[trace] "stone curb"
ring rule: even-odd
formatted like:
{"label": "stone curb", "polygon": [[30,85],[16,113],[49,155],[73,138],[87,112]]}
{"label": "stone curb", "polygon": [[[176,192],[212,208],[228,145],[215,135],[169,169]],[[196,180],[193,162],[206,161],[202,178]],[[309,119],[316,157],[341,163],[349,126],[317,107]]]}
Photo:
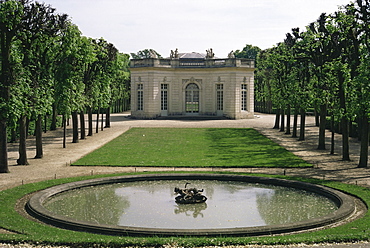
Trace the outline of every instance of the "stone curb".
{"label": "stone curb", "polygon": [[[130,235],[187,236],[220,236],[224,235],[233,236],[255,236],[287,233],[311,229],[328,225],[337,222],[346,218],[355,212],[356,207],[353,198],[337,190],[323,186],[311,184],[303,182],[272,178],[258,177],[224,174],[156,174],[136,175],[112,177],[87,180],[64,184],[46,189],[39,192],[32,196],[26,206],[27,213],[49,224],[63,228],[81,231],[113,235]],[[299,222],[286,224],[254,227],[231,228],[209,229],[172,229],[150,228],[144,228],[124,226],[99,225],[87,222],[73,220],[63,216],[57,215],[46,209],[43,205],[48,198],[63,192],[84,187],[125,182],[140,181],[167,180],[210,180],[237,181],[270,185],[274,185],[306,190],[326,197],[334,201],[339,208],[332,213],[321,217]]]}

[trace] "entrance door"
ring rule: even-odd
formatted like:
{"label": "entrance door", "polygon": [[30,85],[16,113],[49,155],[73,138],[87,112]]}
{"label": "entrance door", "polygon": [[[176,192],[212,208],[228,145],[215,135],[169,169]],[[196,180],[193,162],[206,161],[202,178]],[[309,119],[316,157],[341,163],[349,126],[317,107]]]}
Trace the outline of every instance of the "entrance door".
{"label": "entrance door", "polygon": [[199,112],[199,89],[198,85],[194,83],[189,83],[186,88],[185,101],[185,109],[187,114],[198,114]]}

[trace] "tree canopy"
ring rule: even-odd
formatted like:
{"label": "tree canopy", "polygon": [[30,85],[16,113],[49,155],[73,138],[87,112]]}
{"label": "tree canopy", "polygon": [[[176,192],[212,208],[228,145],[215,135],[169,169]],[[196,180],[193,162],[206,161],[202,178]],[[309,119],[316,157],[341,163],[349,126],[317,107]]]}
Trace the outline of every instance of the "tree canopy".
{"label": "tree canopy", "polygon": [[[370,4],[369,0],[359,0],[341,7],[333,14],[322,13],[316,21],[309,24],[303,31],[298,28],[293,28],[291,33],[287,34],[285,40],[274,47],[260,52],[258,58],[258,77],[256,89],[262,89],[258,97],[271,101],[277,109],[277,114],[286,111],[292,104],[296,114],[304,115],[311,106],[320,117],[319,122],[320,129],[318,144],[318,149],[326,149],[325,142],[325,129],[329,126],[325,123],[329,115],[332,121],[339,123],[342,140],[342,160],[349,160],[349,148],[348,143],[349,129],[356,125],[358,130],[358,136],[362,141],[359,167],[367,167],[368,156],[370,101],[369,75],[368,71],[370,46],[369,38],[370,30],[369,22]],[[301,133],[304,128],[301,123]]]}
{"label": "tree canopy", "polygon": [[[42,129],[46,130],[47,121],[42,118],[49,116],[53,118],[52,122],[55,129],[55,118],[59,114],[66,120],[70,115],[74,117],[85,109],[96,110],[101,108],[110,109],[118,100],[129,97],[128,77],[129,56],[120,54],[114,45],[103,39],[92,39],[83,36],[77,26],[73,24],[66,14],[58,14],[56,10],[49,5],[31,0],[0,0],[0,60],[1,64],[0,75],[0,173],[9,172],[8,166],[7,147],[9,135],[19,129],[19,154],[18,165],[27,165],[26,138],[28,134],[28,122],[33,119],[36,123],[36,158],[42,158]],[[78,134],[78,126],[73,125],[74,133]],[[42,122],[46,123],[43,129]],[[86,131],[81,129],[81,133]],[[81,121],[81,125],[85,122]]]}

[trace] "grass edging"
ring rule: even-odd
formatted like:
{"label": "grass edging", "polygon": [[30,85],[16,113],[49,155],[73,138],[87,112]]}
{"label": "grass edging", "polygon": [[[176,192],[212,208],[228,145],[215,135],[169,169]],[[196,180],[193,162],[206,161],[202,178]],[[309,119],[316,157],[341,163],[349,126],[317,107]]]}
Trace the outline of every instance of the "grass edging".
{"label": "grass edging", "polygon": [[[117,247],[128,246],[147,247],[145,246],[158,247],[163,246],[168,244],[188,247],[234,245],[261,244],[267,245],[301,243],[343,242],[360,241],[369,240],[370,234],[370,214],[368,213],[362,218],[338,227],[312,232],[287,235],[263,237],[152,237],[143,237],[111,236],[72,231],[60,229],[35,222],[25,218],[16,211],[15,207],[19,199],[28,194],[45,188],[64,183],[101,177],[118,176],[116,175],[99,175],[60,179],[46,181],[24,185],[20,186],[0,192],[0,210],[0,227],[20,233],[21,234],[0,234],[0,242],[21,242],[55,244],[63,244],[72,246],[89,247],[93,244],[98,244],[107,247]],[[230,173],[233,174],[272,177],[296,180],[327,186],[343,191],[362,199],[368,207],[370,203],[370,198],[369,189],[363,187],[335,182],[312,179],[290,177],[241,173]],[[121,175],[139,174],[141,173],[126,173]],[[212,173],[222,174],[218,172],[208,172]]]}

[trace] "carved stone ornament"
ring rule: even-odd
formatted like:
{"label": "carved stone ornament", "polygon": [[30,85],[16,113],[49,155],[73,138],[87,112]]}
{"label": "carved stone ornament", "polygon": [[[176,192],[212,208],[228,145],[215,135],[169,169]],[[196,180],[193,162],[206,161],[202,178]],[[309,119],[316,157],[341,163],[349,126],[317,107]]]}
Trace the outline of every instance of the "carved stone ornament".
{"label": "carved stone ornament", "polygon": [[192,83],[194,83],[200,85],[202,84],[202,79],[194,79],[194,77],[189,78],[191,79],[184,79],[182,80],[182,84],[185,85]]}
{"label": "carved stone ornament", "polygon": [[213,53],[213,49],[211,48],[208,50],[206,50],[206,58],[210,59],[214,58],[215,54]]}
{"label": "carved stone ornament", "polygon": [[158,56],[154,50],[150,49],[149,52],[149,54],[150,58],[154,58],[154,59],[158,58]]}
{"label": "carved stone ornament", "polygon": [[233,50],[228,54],[228,58],[233,59],[231,58],[235,58],[235,55]]}
{"label": "carved stone ornament", "polygon": [[175,51],[171,50],[170,59],[178,59],[179,57],[178,48],[176,48]]}

